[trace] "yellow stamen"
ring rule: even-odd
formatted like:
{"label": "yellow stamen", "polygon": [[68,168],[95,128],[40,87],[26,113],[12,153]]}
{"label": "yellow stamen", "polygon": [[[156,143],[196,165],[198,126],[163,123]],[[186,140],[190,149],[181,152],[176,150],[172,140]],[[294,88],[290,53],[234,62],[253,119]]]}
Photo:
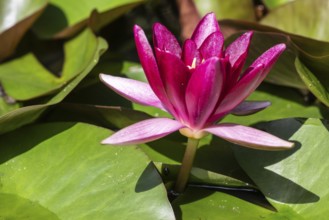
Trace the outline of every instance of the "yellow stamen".
{"label": "yellow stamen", "polygon": [[188,68],[191,69],[195,69],[196,67],[196,60],[197,62],[196,58],[197,57],[195,57],[192,62],[191,66],[188,65]]}

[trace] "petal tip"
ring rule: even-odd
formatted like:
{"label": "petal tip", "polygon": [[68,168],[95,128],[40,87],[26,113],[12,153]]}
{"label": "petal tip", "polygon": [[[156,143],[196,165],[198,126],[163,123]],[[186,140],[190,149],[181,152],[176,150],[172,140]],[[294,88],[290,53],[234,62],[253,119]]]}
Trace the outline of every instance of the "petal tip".
{"label": "petal tip", "polygon": [[204,19],[212,19],[217,20],[216,16],[214,12],[211,12],[207,13],[204,17]]}
{"label": "petal tip", "polygon": [[273,49],[276,53],[281,54],[286,48],[286,44],[285,43],[282,43],[278,44],[272,47],[271,49]]}
{"label": "petal tip", "polygon": [[112,140],[108,140],[112,137],[109,137],[105,139],[100,142],[102,145],[112,145],[115,144],[110,141]]}

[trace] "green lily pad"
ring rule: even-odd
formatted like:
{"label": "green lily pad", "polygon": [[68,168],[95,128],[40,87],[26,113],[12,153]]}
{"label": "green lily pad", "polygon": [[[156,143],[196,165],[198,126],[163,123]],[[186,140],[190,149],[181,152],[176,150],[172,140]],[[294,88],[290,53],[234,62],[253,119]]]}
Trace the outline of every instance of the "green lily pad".
{"label": "green lily pad", "polygon": [[0,117],[0,134],[13,130],[26,124],[30,123],[34,121],[50,106],[58,103],[64,99],[81,81],[91,70],[97,63],[99,58],[104,52],[107,48],[107,43],[101,38],[97,38],[96,42],[96,46],[94,49],[92,56],[89,61],[85,66],[85,69],[81,69],[78,75],[69,82],[65,84],[63,88],[54,96],[49,99],[46,103],[42,104],[27,106],[8,112]]}
{"label": "green lily pad", "polygon": [[84,70],[93,60],[95,51],[100,40],[94,35],[90,29],[87,29],[77,37],[66,43],[64,47],[65,59],[61,77],[57,77],[52,73],[51,73],[44,67],[31,52],[21,57],[0,65],[0,79],[5,90],[8,95],[17,100],[27,100],[42,96],[54,92],[65,85]]}
{"label": "green lily pad", "polygon": [[110,132],[106,129],[82,123],[48,123],[50,124],[37,125],[26,127],[7,134],[0,137],[1,146],[0,167],[1,186],[0,191],[0,216],[5,219],[9,218],[28,217],[32,219],[40,218],[53,219],[165,219],[174,219],[173,211],[167,199],[166,191],[158,174],[148,157],[136,147],[114,147],[101,145],[100,141],[108,136]]}
{"label": "green lily pad", "polygon": [[[239,187],[249,189],[256,189],[253,185],[228,176],[213,172],[199,168],[193,166],[190,173],[189,182],[193,184],[217,186],[229,187],[234,188],[234,187],[238,188]],[[157,162],[154,162],[158,170],[161,175],[164,182],[175,182],[177,178],[180,169],[180,165],[165,164]]]}
{"label": "green lily pad", "polygon": [[329,176],[329,164],[327,156],[329,138],[328,131],[329,125],[327,121],[316,119],[285,119],[281,120],[260,124],[260,128],[283,138],[297,142],[295,148],[291,150],[278,152],[270,152],[253,150],[240,147],[234,148],[237,159],[243,168],[252,179],[273,206],[277,209],[279,213],[286,213],[287,219],[324,219],[329,213],[327,206],[329,199],[329,191],[326,180]]}
{"label": "green lily pad", "polygon": [[216,192],[208,190],[193,188],[189,187],[184,193],[173,202],[173,207],[177,217],[177,220],[204,219],[209,219],[218,220],[225,219],[229,220],[248,219],[264,219],[277,220],[284,219],[274,211],[252,203],[255,198],[255,196],[247,192],[239,191],[241,192],[226,192],[220,191]]}
{"label": "green lily pad", "polygon": [[11,55],[15,51],[16,47],[28,29],[32,26],[35,21],[41,14],[45,8],[49,0],[28,0],[20,2],[9,0],[0,0],[0,40],[1,44],[0,53],[0,61],[5,58]]}
{"label": "green lily pad", "polygon": [[101,0],[89,1],[88,0],[78,1],[51,0],[49,5],[45,11],[35,24],[33,28],[34,32],[41,38],[64,38],[71,37],[83,28],[89,26],[94,30],[98,30],[102,27],[138,5],[144,2],[144,0],[117,0],[105,1]]}

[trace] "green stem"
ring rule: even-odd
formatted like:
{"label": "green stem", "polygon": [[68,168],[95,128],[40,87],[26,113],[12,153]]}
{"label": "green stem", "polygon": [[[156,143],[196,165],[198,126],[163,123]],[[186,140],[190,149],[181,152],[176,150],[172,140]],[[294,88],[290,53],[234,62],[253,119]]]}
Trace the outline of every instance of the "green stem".
{"label": "green stem", "polygon": [[188,180],[195,156],[196,151],[198,146],[199,140],[199,139],[188,138],[187,146],[185,152],[182,162],[182,163],[178,176],[175,187],[175,192],[180,193],[182,193],[184,190],[188,181]]}

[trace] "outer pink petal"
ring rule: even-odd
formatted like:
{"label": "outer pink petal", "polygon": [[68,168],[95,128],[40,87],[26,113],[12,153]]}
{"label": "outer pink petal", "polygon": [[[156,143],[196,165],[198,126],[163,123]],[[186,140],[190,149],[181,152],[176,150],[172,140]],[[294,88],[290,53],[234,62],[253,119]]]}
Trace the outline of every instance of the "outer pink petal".
{"label": "outer pink petal", "polygon": [[[200,64],[201,62],[201,57],[196,45],[194,41],[190,39],[188,39],[184,42],[183,49],[182,60],[183,60],[186,66],[192,67],[194,61],[196,66]],[[195,62],[194,60],[195,58]]]}
{"label": "outer pink petal", "polygon": [[186,103],[189,114],[190,121],[190,125],[196,128],[201,128],[204,124],[212,112],[218,101],[219,97],[221,93],[223,81],[223,75],[220,64],[219,60],[216,56],[207,60],[199,66],[195,70],[191,77],[186,90]]}
{"label": "outer pink petal", "polygon": [[228,93],[223,97],[223,99],[217,108],[214,115],[212,116],[211,121],[216,121],[223,116],[229,112],[242,102],[245,99],[256,89],[261,81],[258,80],[261,76],[263,68],[263,65],[260,65],[254,68],[250,68],[246,71],[249,73],[245,75],[233,88],[226,92]]}
{"label": "outer pink petal", "polygon": [[154,118],[152,119],[148,119],[134,124],[120,130],[112,135],[108,138],[102,141],[102,144],[120,145],[124,145],[139,144],[149,142],[158,139],[178,130],[184,127],[180,122],[167,118]]}
{"label": "outer pink petal", "polygon": [[225,57],[228,57],[231,65],[231,72],[229,77],[229,81],[232,83],[236,83],[238,80],[241,74],[241,72],[246,60],[251,39],[253,34],[253,32],[249,31],[251,32],[247,32],[241,36],[228,46],[228,47],[225,52]]}
{"label": "outer pink petal", "polygon": [[175,115],[175,112],[170,102],[169,101],[164,88],[158,69],[157,63],[155,59],[154,54],[150,45],[146,37],[144,32],[139,26],[135,25],[134,28],[134,35],[137,51],[143,68],[150,85],[155,94],[156,94],[168,111]]}
{"label": "outer pink petal", "polygon": [[100,74],[100,78],[102,82],[117,93],[129,100],[136,103],[143,105],[153,106],[159,108],[164,109],[161,102],[157,96],[154,93],[149,84],[139,81],[131,79],[121,77],[117,77],[109,75],[104,74]]}
{"label": "outer pink petal", "polygon": [[223,48],[224,38],[221,32],[214,32],[206,38],[200,48],[200,50],[203,59],[208,59],[208,58],[216,56],[217,57],[221,57],[222,50]]}
{"label": "outer pink petal", "polygon": [[156,23],[153,27],[153,35],[154,47],[156,47],[160,49],[161,50],[172,53],[173,54],[180,58],[181,56],[182,51],[180,46],[174,35],[164,26],[159,23]]}
{"label": "outer pink petal", "polygon": [[266,108],[271,105],[271,102],[267,101],[244,101],[234,108],[230,113],[236,115],[240,116],[244,115],[248,115],[253,114]]}
{"label": "outer pink petal", "polygon": [[285,49],[286,47],[286,45],[282,43],[283,44],[278,44],[274,46],[265,52],[259,57],[254,61],[250,67],[256,67],[254,66],[264,65],[264,68],[261,79],[259,80],[263,80],[266,76],[279,57]]}
{"label": "outer pink petal", "polygon": [[165,52],[158,49],[156,49],[156,54],[158,62],[158,65],[164,86],[168,97],[170,101],[174,107],[177,114],[181,119],[186,120],[187,118],[187,112],[185,102],[185,93],[187,84],[190,77],[190,73],[188,69],[181,59],[174,55],[170,53]]}
{"label": "outer pink petal", "polygon": [[243,64],[244,65],[247,55],[250,43],[253,33],[254,32],[250,31],[248,32],[247,32],[242,35],[229,45],[225,51],[225,56],[228,56],[229,58],[230,63],[233,68],[233,70],[238,69],[242,69]]}
{"label": "outer pink petal", "polygon": [[211,34],[215,32],[220,32],[220,30],[216,17],[214,13],[210,13],[205,16],[204,16],[195,29],[191,38],[196,44],[199,49],[200,47],[206,38]]}
{"label": "outer pink petal", "polygon": [[235,124],[224,123],[226,124],[221,124],[205,129],[204,130],[215,135],[220,137],[230,142],[247,147],[256,149],[267,150],[282,150],[292,148],[294,145],[294,143],[286,141],[268,133],[253,128]]}

